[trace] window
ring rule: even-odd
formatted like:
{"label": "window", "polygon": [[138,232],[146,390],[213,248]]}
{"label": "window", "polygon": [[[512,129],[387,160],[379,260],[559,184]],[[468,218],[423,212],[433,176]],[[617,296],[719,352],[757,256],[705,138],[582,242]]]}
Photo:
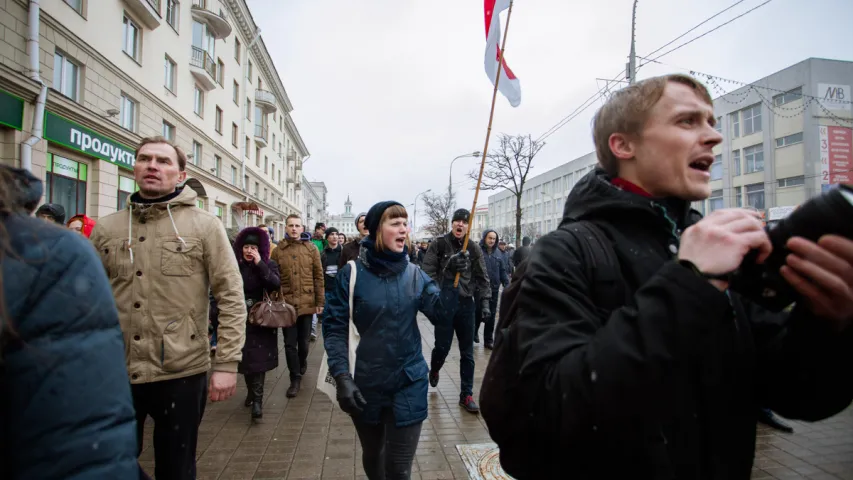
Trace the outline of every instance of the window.
{"label": "window", "polygon": [[167,54],[165,57],[164,68],[165,72],[164,85],[170,92],[175,93],[176,63],[170,59]]}
{"label": "window", "polygon": [[803,139],[803,132],[794,134],[779,138],[776,139],[776,147],[778,148],[800,143],[802,143]]}
{"label": "window", "polygon": [[269,164],[268,157],[266,156],[264,156],[264,173],[267,174],[269,173]]}
{"label": "window", "polygon": [[710,171],[711,176],[711,180],[720,180],[722,177],[723,168],[722,167],[722,155],[716,155],[714,161],[711,166]]}
{"label": "window", "polygon": [[247,75],[247,80],[252,78],[253,76],[253,65],[250,59],[248,59],[247,62],[248,62]]}
{"label": "window", "polygon": [[761,116],[761,104],[759,104],[743,110],[743,134],[748,135],[762,131]]}
{"label": "window", "polygon": [[235,166],[231,166],[231,184],[236,186],[237,178],[237,169]]}
{"label": "window", "polygon": [[244,175],[243,189],[244,191],[248,189],[249,183],[249,179],[248,175]]}
{"label": "window", "polygon": [[223,113],[222,109],[217,105],[216,107],[215,114],[215,128],[216,132],[222,134]]}
{"label": "window", "polygon": [[730,115],[730,117],[732,128],[732,138],[736,138],[740,137],[740,129],[739,116],[740,112],[735,112]]}
{"label": "window", "polygon": [[259,167],[260,167],[260,147],[258,147],[256,146],[255,150],[255,154],[256,166]]}
{"label": "window", "polygon": [[141,30],[136,23],[135,23],[125,15],[123,19],[123,52],[138,62],[140,59],[140,40]]}
{"label": "window", "polygon": [[215,207],[214,212],[217,218],[224,223],[224,216],[225,206],[224,204],[216,203]]}
{"label": "window", "polygon": [[119,180],[117,200],[117,210],[121,211],[125,209],[129,198],[136,189],[134,179],[127,177],[119,176]]}
{"label": "window", "polygon": [[237,124],[232,122],[232,145],[237,148],[238,134],[238,128]]}
{"label": "window", "polygon": [[263,201],[266,202],[267,202],[268,198],[268,190],[269,189],[265,188],[263,190]]}
{"label": "window", "polygon": [[175,126],[164,120],[162,127],[162,136],[168,140],[174,142],[175,138]]}
{"label": "window", "polygon": [[171,27],[177,31],[178,27],[178,17],[180,9],[180,4],[178,0],[166,0],[166,21]]}
{"label": "window", "polygon": [[[276,134],[272,133],[272,146],[273,150],[275,149],[276,139],[275,135]],[[275,121],[275,116],[273,116],[273,121]]]}
{"label": "window", "polygon": [[53,88],[74,101],[78,101],[79,86],[79,66],[73,62],[64,54],[57,51],[54,57]]}
{"label": "window", "polygon": [[192,159],[192,163],[197,166],[200,166],[202,162],[202,145],[195,141],[193,141],[192,150],[193,157]]}
{"label": "window", "polygon": [[788,187],[799,186],[803,186],[805,177],[803,176],[797,176],[795,177],[791,177],[780,179],[778,181],[778,187],[783,188]]}
{"label": "window", "polygon": [[251,100],[248,98],[246,99],[245,116],[246,120],[251,120],[251,116],[252,106]]}
{"label": "window", "polygon": [[801,86],[796,88],[782,94],[773,97],[774,106],[779,106],[798,100],[802,99],[802,90]]}
{"label": "window", "polygon": [[197,207],[202,210],[207,210],[206,208],[206,204],[205,199],[201,198],[197,198]]}
{"label": "window", "polygon": [[259,195],[259,182],[255,182],[254,187],[254,196],[257,198]]}
{"label": "window", "polygon": [[223,61],[219,57],[217,60],[217,65],[216,78],[217,82],[220,86],[224,86],[224,72],[225,66]]}
{"label": "window", "polygon": [[738,208],[742,208],[743,206],[742,191],[742,187],[734,187],[733,192],[734,190],[734,206]]}
{"label": "window", "polygon": [[716,120],[714,127],[714,128],[718,133],[722,133],[722,117],[717,117]]}
{"label": "window", "polygon": [[78,13],[82,15],[83,0],[64,0],[66,4],[76,11]]}
{"label": "window", "polygon": [[120,125],[124,128],[133,132],[136,132],[137,128],[137,112],[138,106],[137,102],[132,99],[123,92],[120,99]]}
{"label": "window", "polygon": [[194,85],[194,104],[193,109],[194,113],[200,117],[203,117],[204,99],[204,92],[198,85]]}
{"label": "window", "polygon": [[709,213],[714,211],[718,209],[723,209],[723,190],[721,189],[719,190],[715,190],[711,192],[709,199]]}
{"label": "window", "polygon": [[245,139],[246,141],[244,145],[244,155],[247,159],[251,159],[250,152],[250,146],[249,141],[250,141],[248,136],[246,136]]}
{"label": "window", "polygon": [[763,171],[764,166],[763,149],[763,144],[758,144],[744,149],[744,156],[746,163],[745,173],[751,173]]}
{"label": "window", "polygon": [[764,183],[757,183],[759,184],[748,185],[746,186],[747,202],[748,206],[762,211],[765,207],[764,190]]}
{"label": "window", "polygon": [[221,168],[222,160],[220,156],[216,155],[214,155],[214,172],[217,178],[221,176]]}
{"label": "window", "polygon": [[87,195],[87,176],[88,164],[80,163],[48,152],[47,157],[45,191],[45,203],[56,203],[62,205],[66,212],[66,218],[69,219],[74,215],[86,213]]}
{"label": "window", "polygon": [[239,40],[240,39],[235,38],[235,42],[234,57],[238,65],[241,63],[241,44]]}
{"label": "window", "polygon": [[741,175],[741,157],[740,150],[732,150],[732,154],[733,176],[737,176]]}

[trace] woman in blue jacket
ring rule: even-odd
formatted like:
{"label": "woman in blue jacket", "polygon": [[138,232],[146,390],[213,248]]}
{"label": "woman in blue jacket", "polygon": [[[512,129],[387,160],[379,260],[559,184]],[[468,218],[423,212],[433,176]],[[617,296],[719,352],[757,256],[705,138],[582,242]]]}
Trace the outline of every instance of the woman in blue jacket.
{"label": "woman in blue jacket", "polygon": [[[407,479],[411,477],[411,466],[417,446],[422,423],[427,417],[428,368],[421,350],[421,339],[416,318],[419,310],[434,324],[439,318],[440,290],[426,274],[407,260],[408,247],[407,214],[405,208],[397,202],[387,201],[374,205],[367,214],[365,222],[370,234],[362,242],[359,256],[355,263],[345,265],[338,273],[328,297],[323,325],[323,334],[330,374],[335,378],[339,405],[347,413],[351,415],[362,445],[364,470],[370,480]],[[349,325],[349,283],[354,265],[356,276],[353,303],[353,322],[361,337],[356,353],[355,376],[350,375],[348,351]]]}
{"label": "woman in blue jacket", "polygon": [[136,424],[124,354],[124,346],[113,296],[101,262],[95,251],[83,236],[39,218],[29,217],[42,195],[42,183],[26,171],[0,166],[0,479],[79,480],[142,478],[137,462]]}

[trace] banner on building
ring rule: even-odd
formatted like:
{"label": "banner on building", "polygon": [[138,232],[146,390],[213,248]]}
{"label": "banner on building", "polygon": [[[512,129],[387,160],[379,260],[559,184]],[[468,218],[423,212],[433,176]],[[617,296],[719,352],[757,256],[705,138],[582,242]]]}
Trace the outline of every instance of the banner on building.
{"label": "banner on building", "polygon": [[134,150],[122,144],[96,133],[89,129],[50,112],[45,112],[44,137],[49,141],[114,164],[121,168],[132,170],[135,162]]}
{"label": "banner on building", "polygon": [[853,178],[853,134],[852,128],[837,126],[819,126],[820,157],[821,165],[821,185],[833,185],[841,183],[850,183]]}
{"label": "banner on building", "polygon": [[0,124],[18,130],[22,130],[23,122],[24,101],[20,98],[4,91],[0,91]]}

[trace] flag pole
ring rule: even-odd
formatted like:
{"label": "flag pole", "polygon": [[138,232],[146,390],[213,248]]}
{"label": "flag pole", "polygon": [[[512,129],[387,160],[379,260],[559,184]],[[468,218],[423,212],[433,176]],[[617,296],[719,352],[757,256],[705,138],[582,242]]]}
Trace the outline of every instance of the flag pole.
{"label": "flag pole", "polygon": [[[514,1],[510,0],[507,16],[507,19],[498,59],[498,69],[495,81],[485,142],[482,152],[482,156],[474,198],[468,221],[468,229],[463,241],[462,252],[467,251],[471,228],[473,224],[476,213],[476,208],[487,156],[489,143],[500,79],[503,68],[504,55],[513,5]],[[453,286],[458,288],[461,273],[457,271]]]}

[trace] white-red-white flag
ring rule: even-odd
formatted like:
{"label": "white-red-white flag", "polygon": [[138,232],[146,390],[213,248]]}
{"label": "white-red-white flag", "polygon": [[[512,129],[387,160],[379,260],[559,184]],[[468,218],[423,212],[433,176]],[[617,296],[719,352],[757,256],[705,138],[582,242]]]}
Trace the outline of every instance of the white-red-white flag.
{"label": "white-red-white flag", "polygon": [[[498,59],[500,55],[501,28],[500,21],[500,13],[509,8],[510,0],[484,0],[485,25],[487,42],[485,54],[485,71],[494,86],[498,67]],[[499,90],[508,100],[514,108],[521,104],[521,90],[519,80],[508,66],[504,57],[500,70],[501,77],[499,84]]]}

